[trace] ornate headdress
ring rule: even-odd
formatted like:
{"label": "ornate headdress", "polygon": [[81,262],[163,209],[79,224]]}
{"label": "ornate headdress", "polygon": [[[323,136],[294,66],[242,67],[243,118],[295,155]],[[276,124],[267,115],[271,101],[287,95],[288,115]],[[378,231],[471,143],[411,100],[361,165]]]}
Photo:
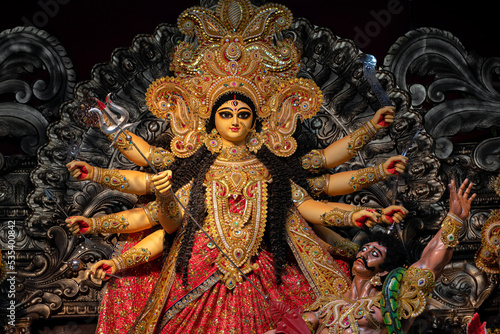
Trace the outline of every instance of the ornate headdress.
{"label": "ornate headdress", "polygon": [[188,157],[204,144],[208,136],[205,129],[205,124],[210,117],[212,105],[219,96],[227,92],[239,92],[250,98],[255,103],[257,116],[262,122],[262,132],[255,135],[255,140],[251,145],[254,151],[258,150],[263,142],[277,156],[289,156],[295,152],[297,144],[292,135],[296,127],[297,118],[304,120],[316,114],[322,102],[322,93],[312,80],[296,78],[300,65],[300,54],[291,40],[277,38],[276,34],[288,28],[292,21],[292,13],[285,7],[278,4],[269,4],[259,7],[254,7],[249,0],[221,0],[214,10],[201,7],[193,7],[184,11],[178,19],[178,26],[182,33],[197,39],[193,43],[183,42],[176,47],[171,65],[176,77],[166,77],[156,80],[149,88],[146,94],[146,101],[149,108],[154,115],[161,118],[169,118],[174,137],[171,144],[171,150],[177,157]]}

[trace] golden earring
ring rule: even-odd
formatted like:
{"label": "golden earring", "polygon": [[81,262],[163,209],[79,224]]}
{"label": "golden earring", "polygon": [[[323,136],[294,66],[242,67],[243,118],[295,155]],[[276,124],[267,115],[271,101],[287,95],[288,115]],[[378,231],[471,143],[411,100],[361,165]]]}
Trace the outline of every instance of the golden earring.
{"label": "golden earring", "polygon": [[222,139],[216,129],[213,129],[210,134],[206,135],[204,142],[208,150],[212,153],[218,153],[221,151],[222,147]]}
{"label": "golden earring", "polygon": [[264,141],[261,134],[257,133],[255,129],[254,129],[247,135],[246,140],[246,145],[249,150],[250,151],[256,153],[262,146],[264,142]]}

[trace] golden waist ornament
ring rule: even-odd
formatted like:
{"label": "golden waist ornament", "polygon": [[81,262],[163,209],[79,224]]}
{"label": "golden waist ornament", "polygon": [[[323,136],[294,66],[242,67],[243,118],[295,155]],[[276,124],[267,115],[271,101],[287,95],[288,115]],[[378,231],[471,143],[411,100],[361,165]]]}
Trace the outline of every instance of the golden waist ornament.
{"label": "golden waist ornament", "polygon": [[[269,172],[256,158],[242,163],[217,161],[211,168],[206,177],[208,218],[206,223],[213,239],[245,275],[257,267],[251,264],[251,259],[259,250],[265,230],[267,214],[267,183],[269,179]],[[216,266],[224,275],[224,280],[227,288],[232,289],[242,280],[241,274],[224,255],[220,254],[216,260]]]}

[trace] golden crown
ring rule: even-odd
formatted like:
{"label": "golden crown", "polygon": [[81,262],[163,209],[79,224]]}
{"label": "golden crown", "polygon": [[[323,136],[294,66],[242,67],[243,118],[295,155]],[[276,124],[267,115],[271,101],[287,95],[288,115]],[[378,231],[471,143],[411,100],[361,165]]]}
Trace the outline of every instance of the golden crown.
{"label": "golden crown", "polygon": [[322,102],[322,93],[313,81],[296,77],[300,67],[300,53],[291,40],[279,38],[278,34],[292,24],[292,13],[285,7],[278,4],[269,4],[259,7],[254,7],[249,0],[220,0],[214,10],[202,7],[193,7],[186,10],[179,16],[177,24],[181,32],[195,38],[195,42],[182,42],[174,49],[171,70],[175,73],[175,77],[164,77],[153,82],[146,93],[146,101],[149,108],[154,115],[161,118],[170,118],[172,130],[175,136],[171,145],[172,152],[179,157],[187,157],[193,154],[205,141],[206,136],[205,125],[211,114],[211,107],[219,96],[227,92],[239,92],[249,97],[255,103],[257,116],[262,121],[263,127],[259,136],[273,153],[279,156],[288,156],[294,153],[297,145],[292,135],[296,127],[297,118],[304,120],[316,114]]}

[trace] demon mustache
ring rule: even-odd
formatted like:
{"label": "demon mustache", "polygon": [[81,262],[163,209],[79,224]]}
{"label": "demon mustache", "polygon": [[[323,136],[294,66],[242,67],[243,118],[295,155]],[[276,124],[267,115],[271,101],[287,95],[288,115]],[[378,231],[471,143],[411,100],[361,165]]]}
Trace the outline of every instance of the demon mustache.
{"label": "demon mustache", "polygon": [[367,260],[364,257],[360,256],[361,257],[357,257],[356,260],[361,259],[366,269],[371,271],[375,271],[376,268],[372,266],[370,266],[367,264]]}

